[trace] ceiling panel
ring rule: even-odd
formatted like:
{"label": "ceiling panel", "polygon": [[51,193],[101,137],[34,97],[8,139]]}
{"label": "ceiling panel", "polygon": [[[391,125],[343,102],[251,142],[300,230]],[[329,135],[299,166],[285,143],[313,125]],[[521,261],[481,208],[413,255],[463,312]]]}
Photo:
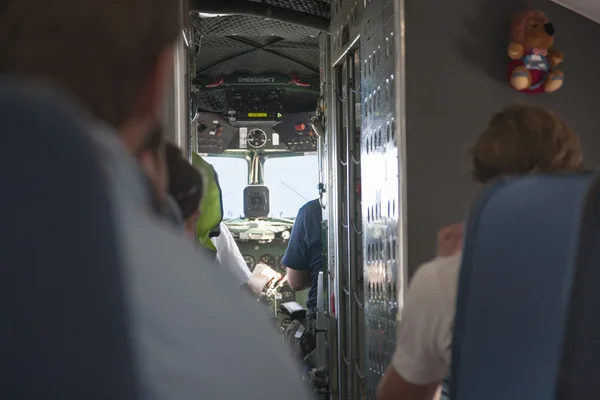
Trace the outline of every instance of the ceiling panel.
{"label": "ceiling panel", "polygon": [[563,6],[588,18],[596,22],[600,23],[600,0],[552,0],[553,2]]}

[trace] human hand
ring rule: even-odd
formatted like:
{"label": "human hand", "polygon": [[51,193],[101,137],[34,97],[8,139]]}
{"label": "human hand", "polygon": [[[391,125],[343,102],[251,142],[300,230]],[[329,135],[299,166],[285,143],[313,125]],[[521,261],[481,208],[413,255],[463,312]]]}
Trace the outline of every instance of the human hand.
{"label": "human hand", "polygon": [[249,281],[249,285],[255,292],[259,293],[267,286],[274,282],[281,280],[282,274],[274,270],[266,264],[262,263],[258,263],[255,267]]}
{"label": "human hand", "polygon": [[459,223],[457,224],[449,225],[439,230],[437,236],[437,257],[450,257],[462,250],[463,239],[464,223]]}

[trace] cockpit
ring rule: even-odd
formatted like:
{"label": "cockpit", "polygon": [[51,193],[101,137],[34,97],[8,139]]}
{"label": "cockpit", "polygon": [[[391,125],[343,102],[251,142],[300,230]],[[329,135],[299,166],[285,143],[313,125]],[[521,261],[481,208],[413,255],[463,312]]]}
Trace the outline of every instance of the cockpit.
{"label": "cockpit", "polygon": [[[208,78],[197,78],[192,83],[195,112],[191,124],[193,150],[192,163],[201,157],[215,168],[221,188],[224,223],[233,235],[250,271],[254,271],[256,265],[261,263],[285,275],[282,261],[298,210],[306,203],[319,197],[319,144],[324,141],[314,129],[315,111],[319,96],[319,78],[279,74],[234,74]],[[275,301],[274,310],[281,302],[296,301],[303,305],[306,301],[306,291],[295,293],[287,284],[266,290]]]}
{"label": "cockpit", "polygon": [[[283,277],[287,276],[283,261],[299,209],[316,198],[323,206],[326,202],[323,177],[325,133],[320,116],[325,108],[320,70],[322,61],[320,55],[319,29],[280,22],[255,23],[256,18],[245,15],[222,15],[217,13],[201,12],[192,21],[192,34],[200,38],[193,61],[190,96],[191,106],[192,164],[201,158],[211,164],[217,173],[222,194],[223,222],[231,233],[250,271],[267,266]],[[274,279],[261,293],[260,299],[267,307],[282,333],[290,322],[289,316],[281,312],[281,305],[288,303],[306,307],[310,289],[294,291],[285,280]]]}

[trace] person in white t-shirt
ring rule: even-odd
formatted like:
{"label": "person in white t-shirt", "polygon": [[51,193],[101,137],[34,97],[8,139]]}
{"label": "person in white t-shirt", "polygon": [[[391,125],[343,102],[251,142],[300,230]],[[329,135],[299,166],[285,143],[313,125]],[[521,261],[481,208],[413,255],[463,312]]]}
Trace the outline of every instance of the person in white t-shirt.
{"label": "person in white t-shirt", "polygon": [[[438,235],[438,257],[417,269],[405,298],[397,333],[395,353],[386,373],[379,384],[378,400],[428,400],[436,396],[446,397],[451,389],[448,384],[449,371],[458,274],[461,260],[462,234],[462,223],[443,229]],[[579,137],[568,128],[563,120],[546,109],[524,105],[512,105],[493,116],[488,126],[475,142],[470,155],[474,178],[477,183],[484,185],[499,177],[509,175],[521,175],[538,172],[575,171],[581,169],[582,159]],[[443,380],[445,385],[441,394],[439,388]]]}
{"label": "person in white t-shirt", "polygon": [[[183,218],[186,234],[194,241],[197,237],[197,227],[198,221],[202,216],[200,209],[201,200],[204,195],[203,189],[204,185],[202,173],[183,158],[181,151],[174,144],[166,143],[166,161],[169,179],[168,184],[169,194],[176,202]],[[215,257],[216,265],[229,271],[237,286],[249,288],[253,293],[260,293],[267,282],[273,279],[281,279],[281,275],[270,268],[257,268],[255,274],[251,273],[238,247],[232,234],[223,221],[218,223],[218,235],[210,238],[216,252]],[[203,249],[203,251],[211,252],[211,250]]]}
{"label": "person in white t-shirt", "polygon": [[219,236],[213,237],[211,239],[217,251],[216,259],[218,265],[227,266],[230,270],[238,282],[240,286],[248,284],[252,274],[249,269],[236,243],[232,234],[224,223],[222,221],[219,226],[220,232]]}
{"label": "person in white t-shirt", "polygon": [[[196,239],[196,228],[200,213],[199,207],[203,194],[203,181],[202,174],[183,157],[181,152],[174,144],[166,143],[166,161],[168,173],[168,186],[169,194],[176,202],[183,218],[186,234],[192,239]],[[220,234],[210,239],[216,250],[216,264],[229,270],[239,286],[245,286],[250,280],[251,274],[239,250],[231,233],[224,223],[220,222],[219,226]]]}
{"label": "person in white t-shirt", "polygon": [[261,263],[257,264],[253,272],[250,271],[238,247],[232,234],[225,224],[222,221],[219,226],[220,232],[219,236],[210,238],[217,251],[216,259],[217,265],[222,266],[229,269],[238,282],[240,286],[247,286],[253,293],[257,294],[261,293],[264,287],[273,279],[278,280],[282,278],[281,274],[275,271],[267,265]]}

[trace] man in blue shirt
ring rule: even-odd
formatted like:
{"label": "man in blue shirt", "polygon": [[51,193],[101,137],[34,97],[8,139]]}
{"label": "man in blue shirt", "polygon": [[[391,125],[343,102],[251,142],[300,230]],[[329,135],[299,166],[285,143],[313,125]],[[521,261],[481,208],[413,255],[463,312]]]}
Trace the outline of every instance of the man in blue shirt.
{"label": "man in blue shirt", "polygon": [[313,200],[304,205],[299,211],[296,218],[289,243],[285,254],[281,263],[287,268],[287,277],[290,287],[295,291],[303,290],[310,287],[307,303],[307,307],[310,311],[316,306],[318,273],[322,270],[323,262],[322,233],[321,223],[322,221],[322,209],[319,200]]}

